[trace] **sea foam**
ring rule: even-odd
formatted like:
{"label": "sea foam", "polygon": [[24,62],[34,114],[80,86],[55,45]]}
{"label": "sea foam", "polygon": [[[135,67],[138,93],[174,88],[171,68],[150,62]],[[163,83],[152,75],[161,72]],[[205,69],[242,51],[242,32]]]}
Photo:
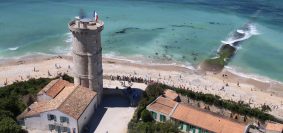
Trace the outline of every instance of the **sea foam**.
{"label": "sea foam", "polygon": [[72,41],[72,36],[71,32],[69,32],[65,34],[66,37],[65,42],[67,43],[71,43]]}
{"label": "sea foam", "polygon": [[251,24],[247,24],[247,27],[244,29],[237,29],[236,32],[240,34],[246,34],[243,37],[239,38],[234,38],[236,37],[232,34],[231,33],[225,41],[220,41],[224,44],[233,44],[237,42],[240,42],[246,40],[255,35],[259,35],[260,34],[257,29],[255,25],[250,23]]}
{"label": "sea foam", "polygon": [[16,51],[19,47],[12,47],[10,48],[7,49],[11,51]]}

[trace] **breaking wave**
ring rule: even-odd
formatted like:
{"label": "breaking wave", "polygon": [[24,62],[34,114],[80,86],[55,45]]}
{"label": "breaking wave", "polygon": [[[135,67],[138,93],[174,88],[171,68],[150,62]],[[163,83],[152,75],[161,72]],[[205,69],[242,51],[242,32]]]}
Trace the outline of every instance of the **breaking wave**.
{"label": "breaking wave", "polygon": [[10,48],[7,49],[11,51],[16,51],[19,47],[12,47]]}
{"label": "breaking wave", "polygon": [[66,37],[65,42],[67,43],[71,43],[72,41],[72,35],[70,31],[69,33],[64,34],[66,35]]}
{"label": "breaking wave", "polygon": [[236,30],[235,32],[231,33],[225,41],[220,41],[224,44],[228,44],[232,46],[236,46],[234,44],[248,39],[253,36],[256,35],[260,34],[257,29],[255,25],[250,23],[249,23],[244,26]]}

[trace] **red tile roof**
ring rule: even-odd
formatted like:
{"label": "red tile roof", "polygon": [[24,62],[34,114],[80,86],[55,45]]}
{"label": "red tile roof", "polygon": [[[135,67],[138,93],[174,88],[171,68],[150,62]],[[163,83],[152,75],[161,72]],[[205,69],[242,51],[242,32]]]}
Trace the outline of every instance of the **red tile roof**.
{"label": "red tile roof", "polygon": [[96,96],[96,92],[92,91],[91,89],[80,86],[78,86],[68,98],[62,103],[58,109],[59,110],[64,113],[70,116],[71,116],[76,119],[79,119],[81,115],[91,102],[94,98]]}
{"label": "red tile roof", "polygon": [[217,116],[214,114],[200,110],[184,104],[178,104],[178,105],[173,113],[171,117],[175,119],[192,125],[217,133],[243,133],[245,130],[246,125],[218,116]]}
{"label": "red tile roof", "polygon": [[53,98],[57,96],[66,86],[70,84],[68,81],[63,80],[59,79],[60,80],[56,80],[58,81],[46,91],[46,94],[51,97]]}
{"label": "red tile roof", "polygon": [[147,108],[151,110],[153,110],[157,112],[160,112],[164,114],[169,115],[172,111],[177,103],[177,102],[174,101],[160,96],[160,97],[157,98],[154,102],[149,105],[148,106]]}
{"label": "red tile roof", "polygon": [[[76,86],[73,84],[68,82],[68,81],[57,80],[55,81],[51,81],[52,86],[53,86],[57,83],[61,83],[65,85],[61,91],[59,91],[55,98],[48,101],[38,102],[36,102],[29,106],[28,109],[21,114],[16,118],[20,119],[32,116],[37,115],[43,112],[54,110],[58,110],[78,120],[80,116],[88,106],[92,100],[96,95],[96,92],[93,91],[87,88],[80,86]],[[60,88],[63,86],[61,85],[56,85],[56,88]],[[51,93],[54,94],[56,93]]]}
{"label": "red tile roof", "polygon": [[272,131],[281,132],[279,133],[283,132],[283,124],[278,123],[268,122],[266,126],[266,130],[271,131]]}
{"label": "red tile roof", "polygon": [[178,97],[178,94],[175,92],[171,90],[168,89],[164,91],[164,96],[167,98],[174,100]]}

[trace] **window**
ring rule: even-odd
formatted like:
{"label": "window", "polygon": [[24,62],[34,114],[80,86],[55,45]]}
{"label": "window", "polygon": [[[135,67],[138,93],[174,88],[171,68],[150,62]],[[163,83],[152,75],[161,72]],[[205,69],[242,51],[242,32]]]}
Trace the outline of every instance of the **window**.
{"label": "window", "polygon": [[190,125],[186,125],[186,131],[189,132],[190,130]]}
{"label": "window", "polygon": [[55,126],[55,131],[60,132],[58,131],[62,131],[60,129],[62,128],[59,126]]}
{"label": "window", "polygon": [[67,127],[61,127],[61,131],[64,132],[70,132],[70,129]]}
{"label": "window", "polygon": [[65,122],[69,123],[69,119],[66,117],[62,116],[60,117],[60,121],[61,123]]}
{"label": "window", "polygon": [[57,121],[56,118],[56,116],[51,114],[47,114],[48,120],[52,120]]}
{"label": "window", "polygon": [[198,127],[199,133],[203,133],[203,131],[200,127],[199,129]]}
{"label": "window", "polygon": [[157,118],[157,114],[155,112],[151,112],[153,118],[156,119]]}
{"label": "window", "polygon": [[54,130],[55,129],[55,125],[49,124],[48,127],[49,125],[49,130]]}
{"label": "window", "polygon": [[195,129],[196,127],[192,125],[190,125],[190,131],[193,133],[195,133]]}
{"label": "window", "polygon": [[160,115],[160,120],[161,122],[165,122],[166,121],[166,117],[164,115]]}
{"label": "window", "polygon": [[182,122],[180,122],[179,127],[182,131],[184,127],[184,123]]}

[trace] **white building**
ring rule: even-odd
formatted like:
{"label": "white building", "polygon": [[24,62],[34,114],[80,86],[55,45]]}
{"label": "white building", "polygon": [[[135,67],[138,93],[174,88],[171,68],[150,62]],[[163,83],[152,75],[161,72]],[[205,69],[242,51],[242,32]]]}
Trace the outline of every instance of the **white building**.
{"label": "white building", "polygon": [[22,114],[17,117],[21,122],[24,127],[29,130],[40,130],[40,132],[56,132],[77,133],[82,132],[85,128],[92,115],[94,112],[97,105],[97,95],[94,91],[84,87],[75,85],[66,81],[59,79],[52,81],[38,93],[37,97],[38,101],[29,106]]}

